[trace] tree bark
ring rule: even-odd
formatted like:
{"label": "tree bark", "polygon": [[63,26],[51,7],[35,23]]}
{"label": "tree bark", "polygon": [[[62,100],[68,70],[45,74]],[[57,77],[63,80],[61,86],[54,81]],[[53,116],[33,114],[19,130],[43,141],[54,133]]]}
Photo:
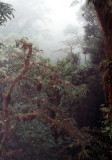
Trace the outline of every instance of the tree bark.
{"label": "tree bark", "polygon": [[105,45],[105,52],[106,62],[105,60],[106,64],[106,70],[103,77],[104,87],[105,99],[107,104],[111,107],[112,107],[112,4],[110,4],[110,0],[96,0],[92,3],[94,3],[95,9],[96,11],[100,22],[104,33]]}

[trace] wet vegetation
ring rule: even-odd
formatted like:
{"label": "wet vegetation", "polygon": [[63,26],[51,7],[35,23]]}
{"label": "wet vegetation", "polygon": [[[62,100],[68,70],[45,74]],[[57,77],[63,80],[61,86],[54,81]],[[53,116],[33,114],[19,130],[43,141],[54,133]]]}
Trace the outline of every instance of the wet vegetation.
{"label": "wet vegetation", "polygon": [[[112,44],[112,25],[111,27],[112,19],[112,2],[108,0],[88,0],[88,5],[82,6],[83,17],[85,21],[84,30],[84,37],[75,33],[70,33],[70,38],[64,41],[65,48],[57,49],[54,54],[55,54],[59,51],[66,52],[67,56],[61,60],[57,60],[56,64],[52,64],[51,60],[42,56],[42,50],[39,49],[37,45],[30,43],[28,37],[21,37],[21,39],[17,39],[13,42],[5,39],[4,43],[0,43],[0,160],[110,160],[112,156]],[[7,18],[12,19],[14,12],[13,6],[0,2],[0,24],[2,25],[7,22]],[[75,44],[79,47],[85,58],[85,61],[82,65],[80,53],[74,51]]]}

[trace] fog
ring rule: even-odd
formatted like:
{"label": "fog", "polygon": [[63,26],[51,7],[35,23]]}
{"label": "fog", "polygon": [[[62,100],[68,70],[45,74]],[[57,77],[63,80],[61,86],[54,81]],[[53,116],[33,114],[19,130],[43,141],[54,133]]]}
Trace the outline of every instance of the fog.
{"label": "fog", "polygon": [[31,42],[36,44],[40,47],[39,48],[44,50],[44,55],[50,57],[53,62],[58,58],[62,58],[62,57],[66,56],[66,53],[60,52],[55,52],[53,51],[63,47],[64,47],[61,41],[64,41],[67,37],[69,32],[77,32],[83,34],[83,19],[81,9],[81,5],[83,5],[84,1],[78,4],[73,7],[69,7],[73,1],[74,0],[21,0],[2,0],[2,2],[5,2],[11,4],[15,10],[14,13],[14,19],[8,21],[5,25],[0,28],[1,39],[1,41],[4,36],[8,38],[13,37],[13,39],[24,37],[28,37]]}

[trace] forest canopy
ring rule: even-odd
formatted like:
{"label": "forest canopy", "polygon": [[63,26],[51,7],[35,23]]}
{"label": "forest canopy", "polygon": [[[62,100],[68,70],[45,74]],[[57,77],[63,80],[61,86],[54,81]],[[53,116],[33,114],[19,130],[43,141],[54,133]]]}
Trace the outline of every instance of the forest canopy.
{"label": "forest canopy", "polygon": [[[42,55],[43,49],[40,49],[38,44],[33,44],[29,38],[30,37],[23,37],[12,40],[12,36],[8,41],[5,36],[3,41],[0,45],[0,160],[63,160],[110,160],[112,156],[112,45],[111,47],[112,37],[111,21],[112,17],[111,10],[112,10],[111,1],[92,0],[88,0],[88,5],[83,5],[81,9],[82,15],[84,22],[83,29],[84,33],[83,35],[76,32],[68,32],[68,38],[61,42],[64,44],[61,48],[57,48],[53,54],[60,52],[66,53],[66,57],[62,59],[57,59],[54,65],[49,58],[47,58]],[[2,25],[6,23],[8,19],[14,18],[14,10],[12,5],[0,2],[0,24]],[[84,63],[81,62],[81,53],[84,57]],[[75,1],[71,4],[74,6],[78,1]],[[79,51],[74,49],[79,46]]]}

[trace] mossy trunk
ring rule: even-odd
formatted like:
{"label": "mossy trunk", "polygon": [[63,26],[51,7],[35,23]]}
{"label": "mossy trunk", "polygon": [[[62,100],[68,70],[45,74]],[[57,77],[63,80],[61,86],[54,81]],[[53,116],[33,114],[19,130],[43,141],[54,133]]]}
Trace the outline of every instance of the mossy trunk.
{"label": "mossy trunk", "polygon": [[106,62],[105,60],[106,64],[106,70],[103,77],[104,86],[105,98],[107,104],[111,107],[112,107],[112,2],[109,0],[96,0],[92,3],[94,3],[95,9],[97,13],[98,17],[102,27],[103,33],[104,31],[105,45],[105,54]]}

